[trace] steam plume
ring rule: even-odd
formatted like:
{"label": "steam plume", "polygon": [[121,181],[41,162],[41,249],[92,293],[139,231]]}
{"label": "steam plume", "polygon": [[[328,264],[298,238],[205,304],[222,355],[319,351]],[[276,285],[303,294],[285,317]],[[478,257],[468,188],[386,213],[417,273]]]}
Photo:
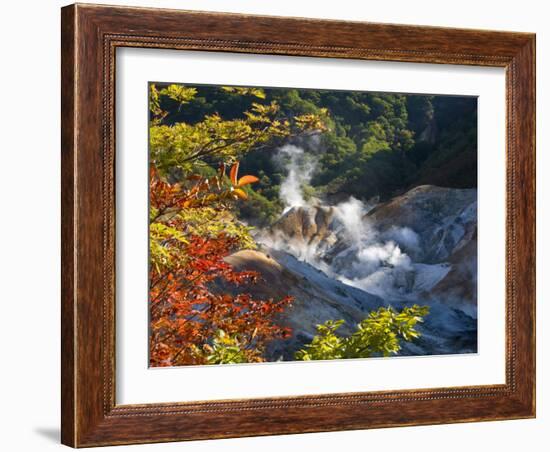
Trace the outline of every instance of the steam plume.
{"label": "steam plume", "polygon": [[280,188],[280,199],[284,202],[285,208],[284,213],[293,207],[300,207],[308,205],[303,196],[303,187],[310,183],[312,177],[315,170],[315,164],[311,159],[307,157],[302,148],[288,144],[280,148],[276,156],[277,163],[287,171],[287,176],[283,181]]}

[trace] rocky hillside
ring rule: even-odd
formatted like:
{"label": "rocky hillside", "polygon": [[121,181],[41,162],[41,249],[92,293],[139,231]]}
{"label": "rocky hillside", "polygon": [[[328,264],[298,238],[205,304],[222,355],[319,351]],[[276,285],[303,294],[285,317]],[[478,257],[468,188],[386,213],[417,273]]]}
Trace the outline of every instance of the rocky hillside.
{"label": "rocky hillside", "polygon": [[413,344],[406,344],[403,354],[439,354],[476,352],[477,345],[477,189],[453,189],[430,186],[420,186],[386,203],[370,207],[354,199],[332,206],[325,206],[315,201],[306,206],[291,208],[266,232],[255,237],[262,245],[259,251],[241,251],[227,258],[228,262],[240,269],[251,269],[262,273],[262,281],[246,289],[261,297],[274,298],[291,295],[295,298],[294,306],[284,313],[280,321],[293,328],[292,340],[272,344],[270,354],[273,359],[292,359],[293,353],[314,336],[316,325],[330,319],[345,319],[347,325],[341,333],[347,333],[372,310],[382,306],[400,307],[416,303],[430,305],[431,311],[421,329],[423,337]]}

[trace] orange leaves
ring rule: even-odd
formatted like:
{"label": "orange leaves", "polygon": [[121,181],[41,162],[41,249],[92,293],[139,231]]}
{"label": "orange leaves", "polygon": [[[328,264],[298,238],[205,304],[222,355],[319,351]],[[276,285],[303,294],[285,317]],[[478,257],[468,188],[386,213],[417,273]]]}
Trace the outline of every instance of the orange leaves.
{"label": "orange leaves", "polygon": [[258,177],[251,175],[246,175],[238,179],[239,162],[235,162],[231,167],[229,176],[230,186],[224,185],[225,165],[221,165],[217,174],[211,177],[207,177],[196,174],[189,175],[186,179],[188,183],[184,187],[183,183],[170,184],[160,178],[157,170],[152,166],[150,170],[150,195],[151,207],[155,214],[151,216],[150,221],[169,220],[179,209],[185,209],[206,207],[232,200],[246,200],[248,196],[242,187],[259,181]]}
{"label": "orange leaves", "polygon": [[237,162],[233,164],[230,170],[230,179],[233,186],[237,185],[237,177],[239,166],[239,162]]}
{"label": "orange leaves", "polygon": [[259,276],[255,271],[236,271],[224,259],[231,251],[235,243],[234,239],[222,233],[216,239],[206,239],[202,237],[192,237],[185,246],[185,251],[188,257],[188,263],[173,270],[173,276],[152,274],[150,291],[151,335],[150,343],[151,349],[150,362],[152,366],[170,366],[190,364],[206,364],[210,342],[217,331],[222,330],[229,334],[238,334],[242,344],[246,344],[246,352],[251,361],[261,361],[261,353],[266,343],[272,339],[288,337],[288,331],[274,324],[275,316],[291,303],[291,297],[280,300],[257,300],[249,294],[231,290],[230,286],[236,287],[254,283]]}
{"label": "orange leaves", "polygon": [[207,210],[223,211],[230,208],[227,202],[237,199],[247,200],[247,195],[243,187],[258,181],[258,177],[247,175],[238,178],[239,163],[235,162],[229,170],[229,181],[226,175],[226,166],[222,165],[216,175],[208,177],[197,174],[190,175],[181,182],[172,184],[161,178],[155,168],[151,167],[150,182],[150,228],[152,249],[151,254],[149,301],[150,317],[150,366],[170,366],[190,364],[207,364],[209,355],[216,332],[223,331],[233,338],[238,334],[240,346],[249,361],[261,361],[266,344],[271,340],[288,336],[288,330],[275,324],[275,317],[293,302],[290,297],[279,300],[257,300],[245,292],[247,287],[255,283],[261,275],[252,271],[237,271],[225,261],[225,257],[237,250],[242,242],[242,237],[228,234],[225,229],[218,233],[211,225],[204,226],[208,232],[205,236],[195,233],[184,220],[186,212],[201,218],[199,212]]}
{"label": "orange leaves", "polygon": [[241,187],[245,185],[251,184],[260,181],[258,180],[260,179],[255,176],[249,175],[245,175],[238,180],[237,186]]}
{"label": "orange leaves", "polygon": [[238,179],[239,162],[235,162],[232,166],[230,170],[230,180],[232,185],[231,192],[234,198],[244,200],[248,199],[248,195],[241,187],[260,181],[258,177],[251,175],[245,175]]}
{"label": "orange leaves", "polygon": [[248,199],[248,196],[245,191],[239,188],[235,188],[232,192],[235,196],[242,200],[244,200]]}
{"label": "orange leaves", "polygon": [[230,181],[234,187],[240,187],[260,181],[258,177],[251,175],[247,175],[243,176],[239,179],[237,179],[238,175],[239,166],[239,162],[235,162],[232,166],[230,170]]}
{"label": "orange leaves", "polygon": [[224,260],[233,250],[238,240],[221,232],[216,238],[207,238],[196,236],[189,237],[188,242],[179,244],[187,257],[187,263],[183,265],[176,263],[170,270],[160,274],[152,270],[150,274],[150,320],[151,324],[150,347],[150,366],[172,366],[190,364],[207,364],[208,350],[216,331],[223,330],[229,335],[239,335],[240,343],[245,345],[245,351],[251,361],[261,361],[265,344],[274,339],[288,337],[289,331],[275,323],[276,316],[292,303],[292,298],[288,297],[280,300],[258,300],[245,291],[261,276],[255,271],[237,271]]}

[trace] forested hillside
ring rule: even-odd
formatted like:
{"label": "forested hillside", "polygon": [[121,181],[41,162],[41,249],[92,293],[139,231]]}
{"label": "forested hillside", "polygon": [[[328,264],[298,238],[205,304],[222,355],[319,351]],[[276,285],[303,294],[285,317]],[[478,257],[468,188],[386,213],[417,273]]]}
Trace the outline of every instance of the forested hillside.
{"label": "forested hillside", "polygon": [[[249,193],[250,200],[241,206],[241,216],[257,224],[269,224],[283,210],[279,194],[281,184],[286,175],[282,165],[273,156],[275,149],[286,143],[296,144],[305,151],[304,159],[314,161],[315,169],[302,188],[307,195],[337,201],[352,196],[365,200],[375,197],[386,200],[420,184],[429,184],[453,188],[475,188],[477,184],[477,99],[472,97],[411,95],[362,92],[271,88],[238,90],[226,87],[193,85],[197,93],[183,108],[180,102],[168,96],[162,98],[161,106],[168,114],[161,122],[170,125],[182,122],[192,124],[202,121],[206,115],[218,114],[225,120],[240,119],[260,94],[262,104],[276,103],[279,107],[278,115],[282,118],[311,114],[322,117],[328,129],[321,134],[304,133],[269,141],[268,147],[259,145],[241,158],[241,171],[259,176],[260,180]],[[169,87],[159,83],[158,89]]]}

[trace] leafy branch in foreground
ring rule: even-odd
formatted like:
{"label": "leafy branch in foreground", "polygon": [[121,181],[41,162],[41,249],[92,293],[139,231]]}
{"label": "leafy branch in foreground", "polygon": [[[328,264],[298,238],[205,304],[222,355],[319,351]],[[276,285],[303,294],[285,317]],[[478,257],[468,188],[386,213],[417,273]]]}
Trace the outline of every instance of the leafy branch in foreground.
{"label": "leafy branch in foreground", "polygon": [[248,286],[257,282],[261,275],[253,271],[237,271],[224,259],[236,250],[253,247],[254,243],[247,227],[235,221],[230,212],[230,201],[247,197],[241,188],[257,181],[257,177],[250,175],[238,176],[238,163],[233,163],[227,176],[223,165],[216,176],[208,177],[190,175],[185,182],[172,184],[160,178],[155,168],[151,168],[150,187],[150,266],[149,270],[150,360],[151,366],[164,366],[234,362],[253,362],[262,360],[266,344],[273,339],[285,339],[289,334],[289,330],[276,324],[275,318],[293,302],[291,296],[280,299],[257,299],[247,293],[235,293],[239,286]]}
{"label": "leafy branch in foreground", "polygon": [[247,356],[245,346],[242,342],[237,334],[228,335],[222,330],[218,330],[215,335],[212,341],[212,345],[206,345],[202,348],[208,353],[206,360],[208,364],[229,364],[246,363],[250,361],[249,356]]}
{"label": "leafy branch in foreground", "polygon": [[390,307],[386,308],[382,307],[370,313],[368,317],[359,323],[355,332],[350,337],[342,337],[335,333],[345,322],[344,320],[329,321],[317,326],[318,335],[313,338],[312,342],[296,353],[296,360],[319,360],[357,358],[368,358],[374,356],[382,356],[387,357],[393,354],[397,354],[401,348],[400,343],[401,339],[408,341],[418,338],[420,334],[415,328],[418,323],[423,321],[423,317],[429,313],[429,307],[415,305],[403,308],[400,312]]}

